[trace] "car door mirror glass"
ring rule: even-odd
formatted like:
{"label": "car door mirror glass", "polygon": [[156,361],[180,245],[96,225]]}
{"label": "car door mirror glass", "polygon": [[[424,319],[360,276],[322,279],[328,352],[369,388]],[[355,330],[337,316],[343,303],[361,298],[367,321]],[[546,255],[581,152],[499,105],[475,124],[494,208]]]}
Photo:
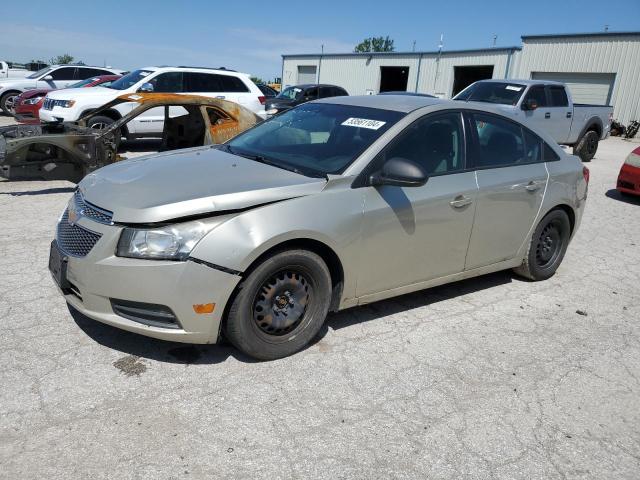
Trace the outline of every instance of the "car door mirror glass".
{"label": "car door mirror glass", "polygon": [[397,157],[387,160],[380,171],[371,175],[369,181],[370,185],[374,186],[387,185],[411,187],[423,186],[428,181],[428,176],[424,169],[416,163],[405,158]]}
{"label": "car door mirror glass", "polygon": [[148,83],[145,83],[140,87],[138,91],[141,92],[152,92],[154,91],[154,87],[153,84],[146,82]]}
{"label": "car door mirror glass", "polygon": [[536,100],[532,98],[529,98],[524,101],[522,105],[522,109],[526,111],[532,111],[538,108],[538,104]]}
{"label": "car door mirror glass", "polygon": [[47,81],[51,81],[53,80],[53,76],[51,75],[47,75],[43,77],[42,80]]}

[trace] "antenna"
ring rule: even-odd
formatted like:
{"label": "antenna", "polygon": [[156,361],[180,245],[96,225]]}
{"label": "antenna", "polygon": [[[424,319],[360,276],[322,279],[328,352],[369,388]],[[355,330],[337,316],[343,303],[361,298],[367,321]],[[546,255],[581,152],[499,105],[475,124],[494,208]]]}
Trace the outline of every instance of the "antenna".
{"label": "antenna", "polygon": [[442,51],[443,45],[443,40],[444,34],[442,33],[441,32],[440,39],[438,47],[438,52],[440,53]]}
{"label": "antenna", "polygon": [[604,27],[604,31],[607,32],[608,32],[609,28],[609,24],[605,24]]}
{"label": "antenna", "polygon": [[495,49],[496,45],[497,39],[498,38],[497,34],[494,34],[493,37],[493,45],[492,45]]}
{"label": "antenna", "polygon": [[416,40],[413,41],[412,52],[415,52],[416,42]]}

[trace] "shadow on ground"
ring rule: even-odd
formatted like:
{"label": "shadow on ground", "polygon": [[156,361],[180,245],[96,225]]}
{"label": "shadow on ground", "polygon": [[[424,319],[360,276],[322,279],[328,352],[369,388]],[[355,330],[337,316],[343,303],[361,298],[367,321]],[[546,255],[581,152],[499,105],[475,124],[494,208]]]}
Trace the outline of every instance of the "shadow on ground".
{"label": "shadow on ground", "polygon": [[[214,364],[221,363],[232,357],[241,362],[255,363],[255,360],[243,354],[225,342],[215,345],[195,345],[164,341],[146,337],[119,329],[93,320],[69,306],[69,310],[75,322],[88,336],[101,345],[127,354],[163,362],[189,364]],[[307,348],[313,346],[325,337],[329,330],[338,330],[366,322],[380,320],[400,312],[430,305],[459,296],[491,288],[512,282],[513,278],[510,271],[503,271],[417,292],[351,309],[330,315],[318,334]]]}
{"label": "shadow on ground", "polygon": [[21,196],[26,196],[45,195],[52,194],[71,193],[75,191],[75,187],[60,187],[56,188],[51,188],[39,190],[24,191],[12,192],[0,192],[0,195]]}
{"label": "shadow on ground", "polygon": [[609,198],[626,203],[634,205],[640,205],[640,196],[636,196],[625,194],[620,193],[617,189],[610,189],[604,194]]}

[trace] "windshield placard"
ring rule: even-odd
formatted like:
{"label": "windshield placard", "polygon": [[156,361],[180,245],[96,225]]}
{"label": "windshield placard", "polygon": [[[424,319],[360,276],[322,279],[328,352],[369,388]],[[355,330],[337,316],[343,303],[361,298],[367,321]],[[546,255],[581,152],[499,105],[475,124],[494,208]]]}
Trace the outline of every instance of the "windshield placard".
{"label": "windshield placard", "polygon": [[344,121],[341,125],[346,126],[356,127],[377,130],[386,124],[386,122],[382,121],[368,119],[356,118],[351,117]]}

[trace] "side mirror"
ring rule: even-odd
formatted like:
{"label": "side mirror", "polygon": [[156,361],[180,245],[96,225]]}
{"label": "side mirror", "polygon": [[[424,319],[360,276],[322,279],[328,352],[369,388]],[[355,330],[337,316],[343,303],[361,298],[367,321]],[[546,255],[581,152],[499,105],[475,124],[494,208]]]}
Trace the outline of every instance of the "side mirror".
{"label": "side mirror", "polygon": [[42,78],[42,80],[47,81],[52,81],[53,79],[52,75],[46,75],[46,76]]}
{"label": "side mirror", "polygon": [[372,174],[369,179],[369,184],[373,186],[388,185],[394,186],[415,187],[424,185],[428,179],[428,175],[420,165],[410,160],[399,157],[395,157],[385,162],[380,172]]}
{"label": "side mirror", "polygon": [[149,83],[145,83],[139,88],[138,92],[152,92],[154,91],[154,87],[153,84]]}
{"label": "side mirror", "polygon": [[522,110],[528,111],[532,111],[538,108],[537,100],[530,98],[526,100],[525,100],[522,105]]}

